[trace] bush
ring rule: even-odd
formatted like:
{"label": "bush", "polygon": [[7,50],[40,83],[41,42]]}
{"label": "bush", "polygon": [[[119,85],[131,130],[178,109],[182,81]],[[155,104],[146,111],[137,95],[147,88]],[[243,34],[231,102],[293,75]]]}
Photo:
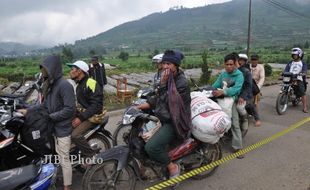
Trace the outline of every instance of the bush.
{"label": "bush", "polygon": [[272,68],[267,62],[265,65],[264,63],[265,75],[267,77],[272,75]]}

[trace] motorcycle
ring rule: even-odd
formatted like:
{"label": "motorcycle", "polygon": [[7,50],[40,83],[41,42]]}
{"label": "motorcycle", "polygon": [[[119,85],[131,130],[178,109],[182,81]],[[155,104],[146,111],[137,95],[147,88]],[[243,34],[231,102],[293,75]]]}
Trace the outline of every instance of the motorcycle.
{"label": "motorcycle", "polygon": [[[145,129],[147,123],[152,122],[156,123],[160,120],[154,116],[144,113],[134,107],[130,107],[126,111],[125,115],[131,116],[123,119],[123,121],[127,119],[127,123],[132,125],[126,140],[129,145],[122,145],[114,147],[97,155],[96,162],[87,169],[83,178],[82,185],[83,189],[87,190],[103,188],[108,189],[135,189],[136,179],[146,182],[152,183],[161,180],[168,179],[169,173],[166,168],[166,167],[150,159],[144,149],[145,143],[141,136],[141,131]],[[182,142],[173,141],[169,148],[169,156],[172,162],[180,164],[181,168],[181,174],[215,161],[221,159],[222,155],[221,147],[218,143],[212,144],[205,143],[198,140],[193,137],[191,137]],[[203,179],[213,174],[217,168],[216,166],[210,170],[198,174],[192,177],[194,179]]]}
{"label": "motorcycle", "polygon": [[[34,160],[40,158],[46,157],[46,153],[48,155],[53,154],[51,147],[52,147],[52,143],[50,142],[44,144],[40,144],[40,148],[43,152],[33,149],[38,147],[39,145],[38,143],[34,148],[32,143],[28,145],[24,137],[23,131],[25,119],[23,115],[15,110],[19,108],[18,101],[15,99],[5,98],[7,99],[0,98],[0,100],[5,101],[4,106],[5,104],[6,109],[2,111],[2,115],[0,121],[0,144],[5,143],[7,146],[0,148],[0,171],[26,165],[30,163]],[[106,150],[111,147],[110,142],[107,138],[112,139],[112,136],[110,132],[104,129],[104,127],[108,122],[109,117],[108,116],[103,119],[102,124],[95,125],[88,131],[83,135],[89,144],[92,149],[96,150],[100,149],[101,152]],[[78,158],[75,156],[80,154],[78,147],[74,147],[70,150],[71,158]],[[32,138],[40,137],[40,131],[32,131]],[[73,161],[74,165],[72,166],[80,166],[80,164]]]}
{"label": "motorcycle", "polygon": [[[126,111],[125,110],[123,117],[124,118],[123,121],[119,122],[118,125],[113,134],[112,139],[113,146],[121,145],[125,145],[128,144],[127,139],[127,137],[131,128],[131,124],[125,119],[131,117],[130,113],[126,113]],[[132,102],[131,106],[139,105],[146,102],[148,97],[154,95],[154,89],[150,87],[146,87],[141,89],[137,92],[137,99]],[[153,114],[152,110],[143,110],[144,113]]]}
{"label": "motorcycle", "polygon": [[282,79],[281,77],[283,83],[280,91],[277,97],[276,104],[276,110],[279,115],[283,115],[287,110],[288,106],[288,103],[291,102],[293,106],[297,106],[301,101],[301,97],[296,94],[296,89],[298,86],[297,87],[298,78],[303,76],[303,74],[300,74],[296,75],[292,73],[288,72],[284,72],[283,75]]}
{"label": "motorcycle", "polygon": [[41,190],[45,190],[49,189],[50,186],[54,184],[56,172],[57,172],[57,168],[52,164],[44,164],[40,161],[36,162],[38,163],[32,163],[32,164],[16,168],[0,172],[0,189],[10,190],[13,189],[26,189]]}

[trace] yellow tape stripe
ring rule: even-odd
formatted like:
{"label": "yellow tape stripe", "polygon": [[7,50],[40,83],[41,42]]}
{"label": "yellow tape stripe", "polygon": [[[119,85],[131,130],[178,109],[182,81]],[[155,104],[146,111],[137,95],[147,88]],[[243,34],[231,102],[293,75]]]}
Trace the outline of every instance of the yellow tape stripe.
{"label": "yellow tape stripe", "polygon": [[185,180],[205,171],[209,170],[215,167],[225,163],[231,160],[236,158],[236,157],[254,150],[264,145],[269,143],[274,140],[292,131],[306,123],[310,121],[310,117],[308,117],[294,124],[282,131],[277,133],[274,135],[249,146],[248,147],[237,152],[229,155],[219,160],[213,162],[207,165],[203,166],[181,175],[176,178],[167,180],[165,181],[148,188],[145,189],[147,190],[157,190],[168,187],[175,184]]}

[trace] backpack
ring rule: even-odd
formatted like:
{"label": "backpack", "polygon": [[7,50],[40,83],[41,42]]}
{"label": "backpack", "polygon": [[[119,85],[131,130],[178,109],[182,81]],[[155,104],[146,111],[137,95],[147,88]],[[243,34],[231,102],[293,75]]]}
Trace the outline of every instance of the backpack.
{"label": "backpack", "polygon": [[48,112],[45,108],[41,107],[37,109],[29,109],[27,114],[25,120],[24,126],[22,127],[21,134],[22,141],[29,147],[37,154],[41,156],[48,154],[51,154],[54,150],[54,141],[52,135],[52,127],[49,120]]}

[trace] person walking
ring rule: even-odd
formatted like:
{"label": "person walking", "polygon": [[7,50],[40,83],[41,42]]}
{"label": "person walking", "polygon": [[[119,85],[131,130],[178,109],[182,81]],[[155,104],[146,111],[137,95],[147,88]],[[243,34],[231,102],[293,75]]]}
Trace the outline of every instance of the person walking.
{"label": "person walking", "polygon": [[104,64],[99,62],[99,58],[98,56],[94,56],[92,57],[91,58],[91,62],[89,66],[89,77],[92,78],[98,82],[102,89],[104,89],[104,85],[108,84],[107,83],[106,73]]}

